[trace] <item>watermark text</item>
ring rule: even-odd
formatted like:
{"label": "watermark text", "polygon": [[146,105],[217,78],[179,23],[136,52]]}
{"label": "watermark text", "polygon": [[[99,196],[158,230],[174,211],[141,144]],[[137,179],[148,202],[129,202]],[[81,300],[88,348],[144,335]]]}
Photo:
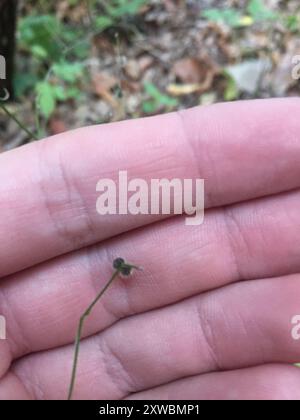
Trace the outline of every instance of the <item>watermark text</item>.
{"label": "watermark text", "polygon": [[292,62],[293,67],[292,70],[292,78],[295,80],[300,80],[300,55],[295,55],[294,57],[293,55]]}
{"label": "watermark text", "polygon": [[0,315],[0,340],[5,340],[6,338],[6,320],[4,316]]}
{"label": "watermark text", "polygon": [[292,318],[291,323],[293,325],[292,332],[292,338],[297,341],[300,340],[300,315],[296,315]]}
{"label": "watermark text", "polygon": [[1,80],[6,80],[7,75],[6,68],[6,60],[4,56],[2,55],[0,55],[0,85],[1,89],[0,94],[0,99],[1,101],[5,101],[9,99],[10,95],[8,91],[5,87],[2,86]]}
{"label": "watermark text", "polygon": [[185,219],[185,224],[193,226],[202,224],[204,220],[204,179],[152,179],[148,181],[138,178],[129,180],[127,171],[120,171],[117,182],[111,179],[100,179],[96,187],[96,191],[101,193],[97,199],[96,208],[99,215],[171,215],[188,215]]}

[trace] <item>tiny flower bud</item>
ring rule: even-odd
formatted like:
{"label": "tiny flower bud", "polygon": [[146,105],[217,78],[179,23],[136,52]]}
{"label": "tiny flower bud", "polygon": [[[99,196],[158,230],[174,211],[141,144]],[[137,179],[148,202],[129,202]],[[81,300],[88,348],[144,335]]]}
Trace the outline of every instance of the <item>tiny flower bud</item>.
{"label": "tiny flower bud", "polygon": [[125,265],[124,264],[124,268],[123,266],[120,272],[122,275],[123,276],[127,277],[131,275],[132,271],[133,268],[131,266]]}
{"label": "tiny flower bud", "polygon": [[125,260],[122,258],[116,258],[113,263],[113,267],[118,270],[120,270],[125,263]]}

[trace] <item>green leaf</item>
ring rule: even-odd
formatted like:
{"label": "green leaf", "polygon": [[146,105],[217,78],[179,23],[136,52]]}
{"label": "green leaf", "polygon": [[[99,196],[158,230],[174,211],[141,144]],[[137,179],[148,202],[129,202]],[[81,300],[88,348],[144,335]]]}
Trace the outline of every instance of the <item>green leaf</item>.
{"label": "green leaf", "polygon": [[80,63],[69,63],[64,61],[59,63],[54,64],[53,69],[54,74],[62,80],[63,80],[70,83],[74,83],[82,76],[83,72],[83,65]]}
{"label": "green leaf", "polygon": [[243,26],[242,15],[238,10],[233,8],[223,9],[218,9],[214,8],[216,9],[209,9],[205,10],[202,14],[205,18],[211,21],[219,23],[223,23],[231,27],[236,27]]}
{"label": "green leaf", "polygon": [[126,5],[125,10],[128,14],[133,15],[137,14],[140,10],[142,6],[143,6],[148,2],[145,0],[133,0],[131,1],[126,1],[125,3]]}
{"label": "green leaf", "polygon": [[250,1],[247,8],[248,11],[255,21],[268,20],[274,20],[278,18],[278,14],[274,12],[265,6],[261,0],[250,0]]}
{"label": "green leaf", "polygon": [[110,2],[105,6],[106,12],[109,16],[115,20],[117,20],[125,17],[129,15],[134,15],[138,13],[141,7],[147,3],[147,1],[145,0],[130,0],[132,1],[124,0],[110,0]]}
{"label": "green leaf", "polygon": [[250,15],[245,15],[235,8],[230,8],[222,9],[214,8],[205,10],[202,14],[205,18],[213,22],[222,23],[234,28],[242,27],[251,25],[254,21],[269,20],[273,20],[278,18],[278,14],[269,9],[265,6],[261,0],[250,0],[247,7],[247,11]]}
{"label": "green leaf", "polygon": [[53,93],[53,94],[58,101],[64,101],[68,99],[68,95],[65,88],[63,86],[57,85],[52,87]]}
{"label": "green leaf", "polygon": [[226,77],[227,81],[226,90],[225,88],[224,96],[224,100],[227,101],[232,101],[236,100],[239,96],[239,89],[233,77],[226,71],[224,71],[224,76]]}
{"label": "green leaf", "polygon": [[79,99],[79,98],[82,94],[82,92],[77,88],[73,86],[71,87],[66,88],[66,95],[67,99],[73,99],[71,98]]}
{"label": "green leaf", "polygon": [[145,83],[144,85],[146,93],[154,99],[158,101],[160,101],[160,99],[162,95],[159,89],[152,83]]}
{"label": "green leaf", "polygon": [[20,46],[34,55],[37,55],[41,58],[46,58],[52,60],[57,60],[61,54],[61,49],[56,39],[59,35],[61,31],[60,23],[55,16],[47,15],[40,15],[34,16],[30,15],[20,20],[19,27],[19,32]]}
{"label": "green leaf", "polygon": [[97,29],[98,30],[103,31],[112,26],[113,26],[114,22],[114,21],[111,17],[107,16],[100,16],[95,19],[95,25]]}
{"label": "green leaf", "polygon": [[21,73],[17,72],[14,78],[14,91],[17,98],[19,98],[23,95],[28,91],[34,89],[35,86],[38,81],[38,80],[37,76],[31,73]]}
{"label": "green leaf", "polygon": [[154,101],[147,101],[143,103],[143,109],[144,113],[150,114],[154,113],[157,109],[157,107]]}
{"label": "green leaf", "polygon": [[222,22],[223,20],[223,15],[221,11],[221,10],[215,8],[213,9],[209,9],[205,10],[202,12],[202,16],[211,21],[216,22]]}
{"label": "green leaf", "polygon": [[298,32],[299,30],[300,19],[299,18],[297,15],[290,15],[286,17],[285,16],[284,22],[285,26],[292,32]]}
{"label": "green leaf", "polygon": [[46,49],[43,46],[39,45],[32,45],[31,47],[31,51],[34,56],[41,59],[47,59],[48,55],[48,53]]}
{"label": "green leaf", "polygon": [[168,108],[168,109],[172,109],[178,105],[178,100],[167,95],[162,93],[154,84],[150,83],[145,83],[144,87],[147,94],[151,97],[152,101],[146,105],[147,111],[145,112],[152,112],[149,110],[155,108],[155,110],[162,106],[164,106]]}
{"label": "green leaf", "polygon": [[37,102],[39,110],[43,116],[47,119],[51,118],[50,117],[53,113],[55,109],[56,105],[56,94],[55,90],[52,85],[47,82],[41,82],[37,84]]}

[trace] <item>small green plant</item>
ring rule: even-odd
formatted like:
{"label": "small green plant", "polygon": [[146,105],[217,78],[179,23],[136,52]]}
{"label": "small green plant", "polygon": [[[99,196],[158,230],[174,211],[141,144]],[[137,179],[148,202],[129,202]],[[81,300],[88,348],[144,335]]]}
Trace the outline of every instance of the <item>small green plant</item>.
{"label": "small green plant", "polygon": [[143,108],[144,112],[147,113],[151,114],[156,112],[161,108],[163,107],[167,109],[167,110],[171,110],[177,106],[178,106],[178,100],[167,95],[161,92],[154,84],[150,83],[145,83],[144,87],[146,92],[150,99],[145,102],[144,101]]}
{"label": "small green plant", "polygon": [[114,272],[109,280],[101,291],[89,306],[84,312],[80,318],[75,341],[75,348],[73,365],[71,378],[68,395],[68,400],[72,399],[75,384],[79,353],[80,347],[80,343],[85,319],[90,315],[92,311],[95,306],[99,301],[107,290],[118,276],[120,275],[125,277],[129,277],[134,269],[137,270],[141,270],[141,268],[127,263],[125,261],[123,258],[116,258],[113,263]]}
{"label": "small green plant", "polygon": [[262,1],[263,0],[250,0],[247,9],[248,12],[255,22],[270,20],[274,20],[278,18],[279,17],[278,13],[275,12],[266,7]]}
{"label": "small green plant", "polygon": [[300,24],[300,17],[296,15],[287,15],[284,20],[284,24],[287,29],[292,32],[299,32]]}
{"label": "small green plant", "polygon": [[[15,79],[15,86],[16,96],[20,97],[30,90],[34,90],[36,94],[36,108],[39,115],[47,122],[52,115],[58,102],[63,102],[80,96],[80,90],[78,86],[84,75],[84,67],[81,63],[88,57],[90,46],[86,28],[72,25],[67,22],[62,22],[54,15],[48,14],[50,9],[46,7],[46,14],[34,14],[21,19],[18,28],[20,50],[28,54],[31,63],[28,70],[19,72]],[[111,27],[115,27],[129,17],[137,14],[141,7],[146,4],[148,0],[134,0],[129,2],[125,0],[101,1],[86,0],[86,5],[91,21],[91,31],[90,36]],[[93,12],[101,6],[102,14],[95,13],[96,17],[93,17]],[[78,5],[78,0],[71,0],[70,5]]]}
{"label": "small green plant", "polygon": [[203,12],[202,15],[207,19],[214,22],[226,24],[227,25],[234,28],[244,26],[243,21],[243,17],[241,13],[236,9],[232,8],[224,9],[218,9],[214,8],[216,9],[209,9]]}
{"label": "small green plant", "polygon": [[[73,24],[67,20],[63,21],[53,14],[50,6],[45,2],[40,2],[43,14],[36,12],[19,20],[18,29],[19,51],[26,54],[27,58],[15,77],[15,96],[20,98],[30,91],[35,91],[37,131],[40,131],[40,116],[46,124],[55,110],[58,102],[64,102],[74,98],[78,99],[81,95],[82,89],[81,81],[87,76],[87,72],[82,63],[88,58],[90,49],[90,39],[96,34],[111,28],[117,29],[138,13],[141,7],[147,4],[148,0],[133,0],[129,2],[125,0],[100,1],[96,0],[85,0],[89,23],[88,27]],[[77,6],[81,0],[69,0],[70,6]]]}
{"label": "small green plant", "polygon": [[60,21],[55,16],[49,15],[30,15],[20,20],[19,27],[18,26],[20,48],[29,53],[35,58],[41,60],[52,62],[58,60],[61,56],[61,45],[62,39],[58,42],[52,42],[54,37],[57,41],[63,32]]}
{"label": "small green plant", "polygon": [[47,64],[51,64],[60,60],[65,57],[66,51],[72,49],[72,58],[80,58],[85,59],[88,55],[88,38],[85,43],[86,33],[86,29],[80,25],[71,25],[70,23],[59,20],[55,15],[47,14],[33,14],[20,19],[18,29],[19,46],[21,50],[28,53],[35,59],[37,64],[42,63]]}
{"label": "small green plant", "polygon": [[257,22],[274,20],[278,18],[278,13],[274,12],[265,6],[261,0],[250,0],[244,13],[236,8],[230,8],[222,9],[214,8],[205,10],[202,14],[205,18],[211,21],[224,24],[233,28],[237,28],[242,27],[249,26]]}
{"label": "small green plant", "polygon": [[29,68],[25,71],[17,73],[15,80],[15,89],[17,98],[23,95],[29,90],[34,90],[36,94],[37,109],[41,116],[47,121],[51,116],[55,108],[58,101],[63,101],[80,96],[80,91],[76,84],[82,79],[84,71],[82,60],[88,58],[88,40],[83,37],[84,32],[83,28],[73,27],[60,21],[54,15],[34,15],[21,18],[18,29],[20,50],[28,54],[29,60]]}
{"label": "small green plant", "polygon": [[80,97],[80,90],[77,86],[77,82],[83,77],[84,69],[83,65],[80,63],[69,63],[63,60],[59,63],[55,63],[52,67],[53,80],[47,80],[37,83],[36,87],[37,101],[38,109],[42,116],[47,120],[51,117],[56,107],[57,102]]}
{"label": "small green plant", "polygon": [[96,21],[100,27],[104,25],[105,29],[109,26],[113,26],[119,21],[135,15],[138,13],[142,6],[146,5],[148,1],[146,0],[130,0],[132,1],[124,0],[112,0],[108,1],[102,2],[105,14],[96,19]]}

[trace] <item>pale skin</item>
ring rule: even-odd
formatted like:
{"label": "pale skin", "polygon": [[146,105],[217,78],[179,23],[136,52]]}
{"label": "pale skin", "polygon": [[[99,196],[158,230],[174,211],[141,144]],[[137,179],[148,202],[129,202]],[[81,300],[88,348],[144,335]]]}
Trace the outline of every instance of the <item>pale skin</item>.
{"label": "pale skin", "polygon": [[[247,102],[201,108],[164,116],[112,125],[87,128],[65,134],[0,155],[0,277],[0,314],[6,316],[8,340],[0,340],[0,399],[66,399],[73,360],[73,344],[79,317],[111,276],[113,258],[121,257],[143,268],[143,272],[136,271],[129,279],[117,278],[86,321],[73,399],[182,399],[300,399],[300,370],[292,365],[300,360],[300,342],[291,338],[291,318],[300,313],[300,99]],[[117,178],[118,170],[127,170],[132,178],[206,178],[206,208],[204,225],[199,227],[185,226],[184,216],[164,218],[157,216],[99,216],[96,212],[96,183],[101,178]]]}

